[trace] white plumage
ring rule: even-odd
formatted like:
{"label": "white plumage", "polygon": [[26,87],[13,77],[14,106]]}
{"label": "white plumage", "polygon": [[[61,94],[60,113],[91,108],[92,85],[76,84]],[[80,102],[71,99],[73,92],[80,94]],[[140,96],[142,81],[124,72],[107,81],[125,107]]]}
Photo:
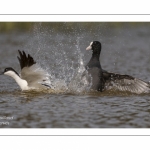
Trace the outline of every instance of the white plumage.
{"label": "white plumage", "polygon": [[28,54],[28,57],[24,51],[22,52],[18,50],[20,57],[18,57],[19,63],[20,63],[21,71],[20,75],[12,68],[11,67],[7,68],[4,70],[4,74],[10,76],[15,79],[15,80],[22,90],[40,89],[45,89],[50,88],[50,84],[51,84],[49,77],[49,74],[36,63],[32,57]]}

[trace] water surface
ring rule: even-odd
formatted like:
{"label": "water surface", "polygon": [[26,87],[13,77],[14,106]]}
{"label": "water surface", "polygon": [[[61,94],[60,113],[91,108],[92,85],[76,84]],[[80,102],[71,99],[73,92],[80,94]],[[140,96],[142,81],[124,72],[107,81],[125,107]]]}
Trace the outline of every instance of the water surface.
{"label": "water surface", "polygon": [[[16,71],[20,72],[19,64],[16,56],[18,55],[17,50],[24,50],[32,55],[40,65],[50,73],[54,79],[60,79],[68,84],[72,78],[74,73],[80,66],[82,61],[84,65],[88,62],[91,56],[91,52],[84,49],[94,40],[98,40],[102,42],[101,64],[103,68],[108,71],[131,75],[146,81],[150,81],[150,31],[148,26],[134,27],[130,27],[122,26],[118,28],[114,28],[108,27],[96,30],[81,30],[72,32],[58,33],[48,30],[42,28],[42,26],[37,26],[34,31],[28,32],[0,33],[0,43],[1,47],[0,54],[0,69],[2,72],[5,67],[13,67]],[[146,128],[150,127],[150,94],[143,94],[139,95],[125,92],[113,92],[109,91],[104,93],[96,92],[92,93],[80,92],[76,86],[73,92],[22,92],[14,80],[7,76],[0,76],[0,122],[8,122],[9,125],[0,124],[0,128]],[[13,117],[13,119],[4,119],[5,116],[9,117]]]}

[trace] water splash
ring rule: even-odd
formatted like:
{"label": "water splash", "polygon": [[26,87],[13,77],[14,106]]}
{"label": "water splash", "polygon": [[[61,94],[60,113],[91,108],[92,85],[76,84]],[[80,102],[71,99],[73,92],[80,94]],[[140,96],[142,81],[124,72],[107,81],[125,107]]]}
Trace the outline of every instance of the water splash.
{"label": "water splash", "polygon": [[83,56],[81,52],[79,44],[80,39],[78,36],[77,40],[76,49],[77,47],[78,57],[78,62],[79,64],[78,69],[78,73],[83,73],[85,70],[83,59]]}
{"label": "water splash", "polygon": [[83,55],[80,49],[80,37],[78,37],[76,43],[77,41],[76,48],[78,55],[78,68],[76,69],[74,69],[74,73],[72,78],[68,86],[69,91],[74,92],[80,93],[85,92],[89,90],[90,86],[89,82],[87,81],[88,75],[86,71],[84,65],[85,67],[83,60]]}
{"label": "water splash", "polygon": [[[72,39],[72,36],[68,35],[64,36],[66,35],[54,34],[52,31],[53,29],[50,30],[46,29],[46,33],[41,26],[41,24],[40,24],[36,26],[35,25],[34,33],[31,35],[34,36],[30,39],[29,44],[30,44],[28,48],[26,49],[30,50],[31,55],[35,58],[42,68],[46,70],[48,72],[50,81],[50,86],[51,86],[53,90],[57,91],[74,92],[79,92],[86,91],[89,84],[86,79],[86,75],[83,76],[83,73],[86,74],[85,67],[84,68],[83,54],[80,49],[80,43],[82,39],[78,36],[76,39]],[[65,40],[68,39],[67,41]]]}

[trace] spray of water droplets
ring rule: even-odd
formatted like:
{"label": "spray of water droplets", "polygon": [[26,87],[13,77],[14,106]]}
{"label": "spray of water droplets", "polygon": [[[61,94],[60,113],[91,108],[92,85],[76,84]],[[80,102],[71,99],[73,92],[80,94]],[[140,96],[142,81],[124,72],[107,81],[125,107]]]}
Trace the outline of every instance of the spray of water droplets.
{"label": "spray of water droplets", "polygon": [[47,32],[42,31],[41,27],[41,23],[40,25],[35,27],[33,36],[34,37],[30,38],[29,45],[30,46],[26,48],[30,49],[31,56],[32,54],[34,58],[35,58],[42,68],[48,72],[50,81],[50,85],[53,90],[57,92],[58,91],[63,91],[67,93],[73,92],[76,93],[81,93],[88,90],[90,85],[89,84],[86,79],[86,74],[85,67],[83,59],[83,55],[80,49],[80,43],[81,37],[77,36],[79,37],[72,38],[72,35],[66,34],[68,35],[53,33],[53,29],[50,30],[46,29]]}

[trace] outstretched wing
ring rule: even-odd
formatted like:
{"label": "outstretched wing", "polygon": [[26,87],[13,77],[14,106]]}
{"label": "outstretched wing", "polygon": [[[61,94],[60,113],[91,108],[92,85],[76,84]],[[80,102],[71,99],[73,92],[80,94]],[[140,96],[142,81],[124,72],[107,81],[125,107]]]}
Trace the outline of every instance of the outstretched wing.
{"label": "outstretched wing", "polygon": [[105,88],[108,89],[114,89],[122,91],[128,91],[134,93],[140,94],[142,93],[146,93],[150,91],[150,84],[145,82],[140,79],[138,79],[128,75],[122,75],[114,73],[106,72],[108,71],[103,71],[103,75],[105,82]]}
{"label": "outstretched wing", "polygon": [[24,51],[20,52],[22,51],[18,50],[20,57],[17,57],[19,61],[21,69],[21,78],[27,81],[28,82],[28,86],[37,88],[41,88],[44,86],[42,85],[47,86],[49,86],[50,85],[49,74],[37,64],[36,63],[32,57],[28,54],[28,57]]}
{"label": "outstretched wing", "polygon": [[27,57],[26,54],[23,50],[22,53],[19,49],[18,51],[20,56],[20,58],[17,56],[18,59],[20,64],[21,69],[23,69],[25,67],[29,67],[33,65],[33,64],[37,64],[36,63],[32,57],[31,57],[29,53]]}

